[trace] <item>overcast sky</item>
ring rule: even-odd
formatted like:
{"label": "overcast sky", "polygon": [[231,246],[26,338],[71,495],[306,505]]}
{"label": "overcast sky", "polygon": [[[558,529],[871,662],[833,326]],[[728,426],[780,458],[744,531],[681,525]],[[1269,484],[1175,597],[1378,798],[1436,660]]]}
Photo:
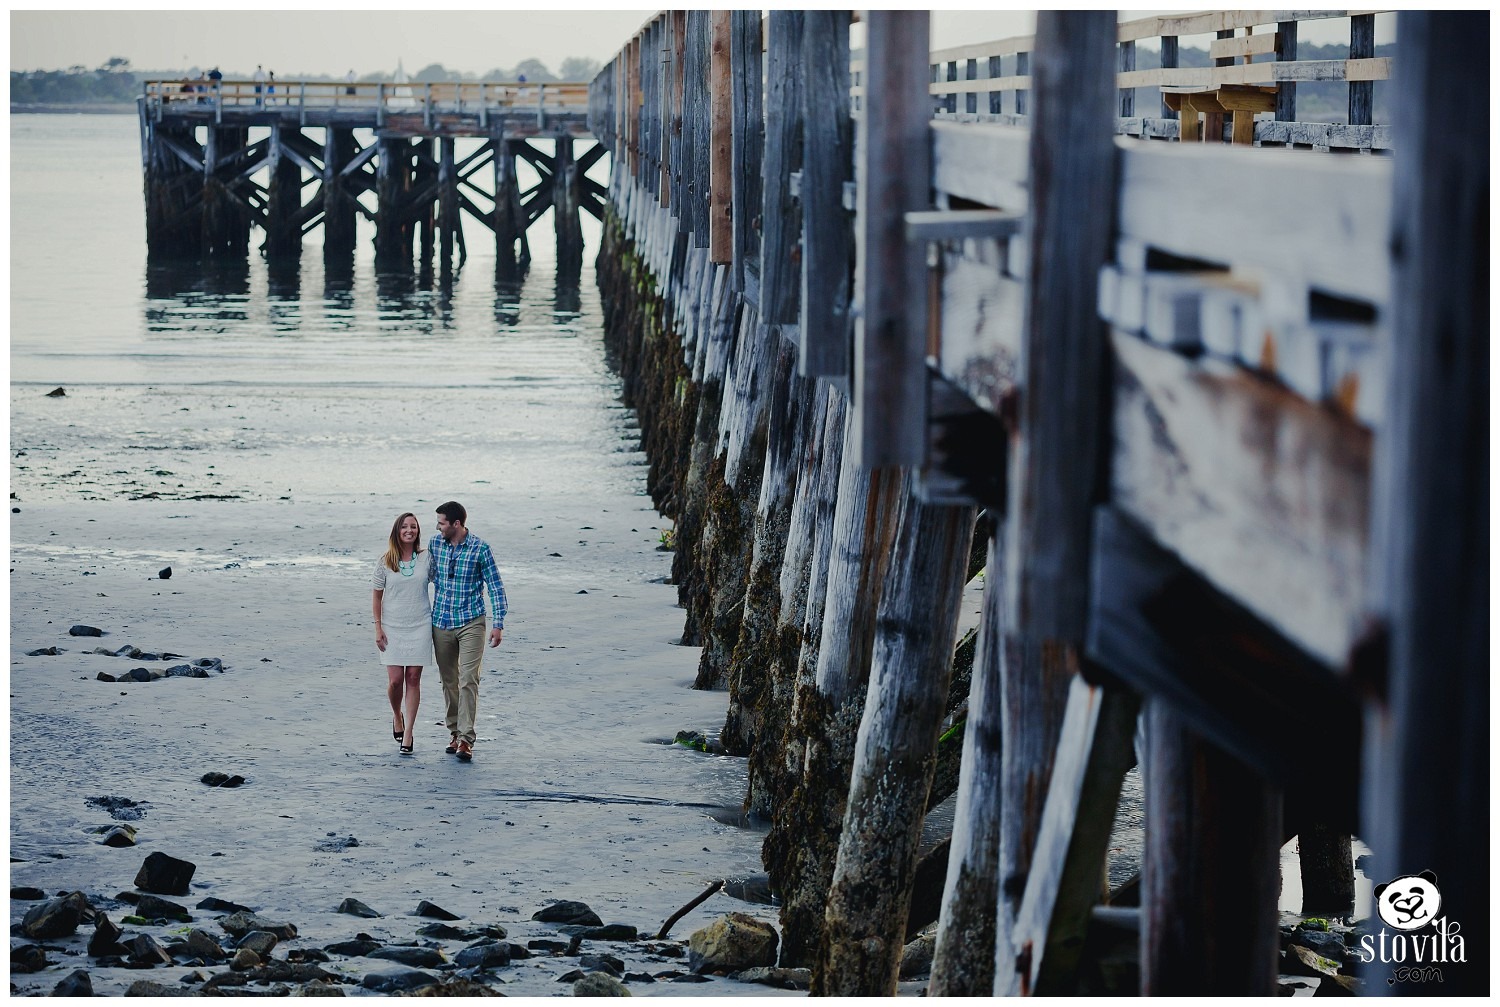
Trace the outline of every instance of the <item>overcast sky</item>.
{"label": "overcast sky", "polygon": [[[352,67],[359,75],[393,70],[399,58],[410,73],[436,62],[451,70],[479,74],[536,57],[555,71],[567,56],[589,57],[605,63],[654,12],[650,10],[564,10],[554,6],[550,11],[456,10],[417,12],[355,10],[226,12],[194,10],[120,11],[15,11],[10,16],[11,69],[58,69],[80,64],[93,68],[113,56],[124,56],[142,70],[219,66],[227,72],[248,72],[260,63],[287,80],[304,73],[340,75]],[[931,44],[936,49],[1030,33],[1034,22],[1031,11],[991,7],[986,10],[934,11]],[[1128,19],[1162,11],[1128,11],[1121,16]]]}

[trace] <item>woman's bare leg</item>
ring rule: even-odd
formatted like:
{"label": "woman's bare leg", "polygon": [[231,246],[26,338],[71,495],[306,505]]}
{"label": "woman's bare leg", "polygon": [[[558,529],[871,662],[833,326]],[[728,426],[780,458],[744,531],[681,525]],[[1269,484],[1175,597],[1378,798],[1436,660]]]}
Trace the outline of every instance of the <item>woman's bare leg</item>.
{"label": "woman's bare leg", "polygon": [[403,740],[403,747],[411,748],[413,744],[414,730],[420,699],[420,677],[423,666],[407,666],[404,670],[405,708],[405,736]]}
{"label": "woman's bare leg", "polygon": [[388,698],[393,714],[393,733],[399,729],[404,730],[402,716],[402,706],[404,682],[404,671],[402,666],[387,666],[388,676]]}

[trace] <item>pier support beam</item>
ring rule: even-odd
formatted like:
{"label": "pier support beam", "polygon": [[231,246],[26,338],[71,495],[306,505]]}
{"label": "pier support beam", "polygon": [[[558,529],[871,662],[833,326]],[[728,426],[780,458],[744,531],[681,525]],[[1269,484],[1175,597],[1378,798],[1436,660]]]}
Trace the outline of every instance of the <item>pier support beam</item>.
{"label": "pier support beam", "polygon": [[434,199],[437,177],[436,160],[433,153],[436,143],[435,139],[421,139],[411,147],[411,204],[409,210],[416,216],[420,229],[420,270],[422,275],[430,279],[435,251],[435,203]]}
{"label": "pier support beam", "polygon": [[203,258],[213,260],[242,258],[249,253],[251,217],[243,201],[230,187],[245,157],[248,144],[248,130],[242,127],[225,127],[208,125],[204,153],[202,208],[200,230],[201,252]]}
{"label": "pier support beam", "polygon": [[355,156],[356,146],[352,130],[329,127],[325,130],[323,179],[324,247],[325,262],[332,259],[343,260],[354,252],[356,239],[356,212],[353,193],[349,192],[342,172]]}
{"label": "pier support beam", "polygon": [[517,258],[517,241],[524,232],[524,219],[516,173],[516,160],[511,141],[501,138],[493,140],[493,161],[495,192],[493,228],[496,238],[496,275],[503,279],[513,279],[519,276],[521,266]]}
{"label": "pier support beam", "polygon": [[152,257],[178,258],[195,257],[199,251],[201,223],[197,212],[201,186],[201,179],[178,151],[196,151],[198,146],[191,129],[169,127],[144,120],[142,133],[147,221],[148,255]]}
{"label": "pier support beam", "polygon": [[377,158],[377,205],[376,264],[377,270],[410,270],[412,262],[412,224],[402,216],[410,175],[410,160],[407,150],[407,140],[392,138],[379,138]]}
{"label": "pier support beam", "polygon": [[454,243],[460,227],[457,185],[457,174],[455,168],[455,141],[451,136],[438,139],[439,153],[437,168],[438,202],[438,216],[437,223],[440,241],[440,270],[442,278],[446,281],[452,279]]}
{"label": "pier support beam", "polygon": [[579,216],[579,173],[573,150],[573,137],[561,136],[556,139],[553,180],[553,206],[557,248],[557,270],[559,278],[575,279],[580,275],[583,255],[583,242]]}
{"label": "pier support beam", "polygon": [[295,160],[287,156],[283,146],[282,125],[272,124],[269,151],[271,177],[266,221],[267,231],[264,248],[268,260],[293,261],[301,255],[301,228],[298,217],[301,206],[301,169]]}

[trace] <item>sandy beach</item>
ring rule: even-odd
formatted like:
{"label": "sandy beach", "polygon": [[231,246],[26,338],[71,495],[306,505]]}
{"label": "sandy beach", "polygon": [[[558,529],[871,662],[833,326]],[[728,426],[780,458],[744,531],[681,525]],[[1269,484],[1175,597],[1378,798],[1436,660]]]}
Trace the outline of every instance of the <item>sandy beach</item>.
{"label": "sandy beach", "polygon": [[[743,763],[670,745],[677,730],[718,731],[726,695],[691,690],[699,652],[676,644],[682,626],[656,513],[639,490],[642,456],[628,448],[632,418],[622,409],[600,407],[593,422],[543,448],[557,460],[551,470],[511,458],[509,472],[543,473],[526,485],[504,479],[492,456],[434,465],[458,436],[419,431],[401,445],[341,443],[335,418],[297,451],[235,467],[236,450],[222,447],[199,485],[162,459],[179,433],[162,428],[125,438],[163,444],[130,457],[72,422],[120,390],[92,385],[48,401],[37,386],[13,390],[13,453],[11,695],[11,885],[83,892],[116,923],[134,908],[122,900],[147,855],[158,851],[197,864],[190,895],[177,898],[208,931],[222,914],[191,909],[208,895],[255,908],[263,919],[294,923],[300,934],[275,954],[347,940],[362,932],[391,943],[415,941],[423,899],[463,917],[463,925],[501,924],[515,943],[560,935],[531,915],[557,899],[586,901],[606,923],[633,924],[645,938],[714,879],[758,873],[760,834],[728,824],[744,794]],[[437,669],[427,669],[414,756],[398,755],[370,624],[370,570],[394,514],[411,508],[431,534],[434,506],[451,495],[467,504],[471,529],[494,544],[512,605],[503,646],[485,653],[474,762],[448,757]],[[17,993],[45,993],[76,967],[90,970],[96,992],[117,994],[142,977],[170,984],[202,967],[96,968],[84,952],[90,926],[73,938],[51,942],[46,971],[12,975]],[[298,396],[239,394],[235,400],[247,444],[274,440],[285,413],[339,415],[341,392],[313,389]],[[508,995],[554,995],[579,958],[538,956],[494,973]],[[398,475],[357,502],[333,502],[321,484],[340,465],[377,464],[383,454]],[[97,489],[98,499],[57,500],[64,465],[119,482],[161,483],[169,498],[130,499],[118,486]],[[116,821],[91,798],[127,797],[140,813],[136,847],[110,848],[94,830]],[[672,928],[678,940],[730,910],[774,920],[775,910],[717,895]],[[214,390],[138,393],[167,424],[207,407]],[[218,657],[223,673],[116,684],[97,677]],[[710,985],[663,982],[633,988],[636,995],[766,995],[773,990],[717,979]],[[632,972],[671,972],[685,963],[614,944],[592,949],[622,956]],[[264,467],[285,476],[292,500],[245,489]],[[612,432],[601,461],[575,471],[584,440]],[[358,977],[394,963],[336,957],[328,968]],[[385,915],[364,920],[334,911],[352,896]],[[244,786],[216,789],[199,781],[209,771],[244,776]],[[130,646],[173,657],[149,661],[93,653]],[[405,492],[441,472],[453,478],[443,493]],[[125,927],[167,940],[188,926]],[[505,391],[473,395],[478,410],[497,406]],[[101,628],[101,638],[68,636],[75,623]],[[36,903],[12,900],[13,924]],[[513,443],[525,441],[524,422],[511,419]],[[171,499],[236,493],[252,499]],[[450,956],[466,942],[433,942]]]}

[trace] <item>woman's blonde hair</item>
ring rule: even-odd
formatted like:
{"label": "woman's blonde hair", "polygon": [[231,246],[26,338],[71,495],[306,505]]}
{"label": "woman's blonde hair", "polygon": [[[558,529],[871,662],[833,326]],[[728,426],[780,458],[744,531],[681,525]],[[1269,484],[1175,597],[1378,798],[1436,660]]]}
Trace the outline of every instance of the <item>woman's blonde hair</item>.
{"label": "woman's blonde hair", "polygon": [[409,517],[418,521],[418,535],[413,547],[413,557],[423,552],[421,540],[420,522],[412,512],[405,512],[397,517],[390,532],[388,548],[384,557],[384,564],[390,571],[398,571],[400,558],[402,553],[399,533],[404,520]]}

